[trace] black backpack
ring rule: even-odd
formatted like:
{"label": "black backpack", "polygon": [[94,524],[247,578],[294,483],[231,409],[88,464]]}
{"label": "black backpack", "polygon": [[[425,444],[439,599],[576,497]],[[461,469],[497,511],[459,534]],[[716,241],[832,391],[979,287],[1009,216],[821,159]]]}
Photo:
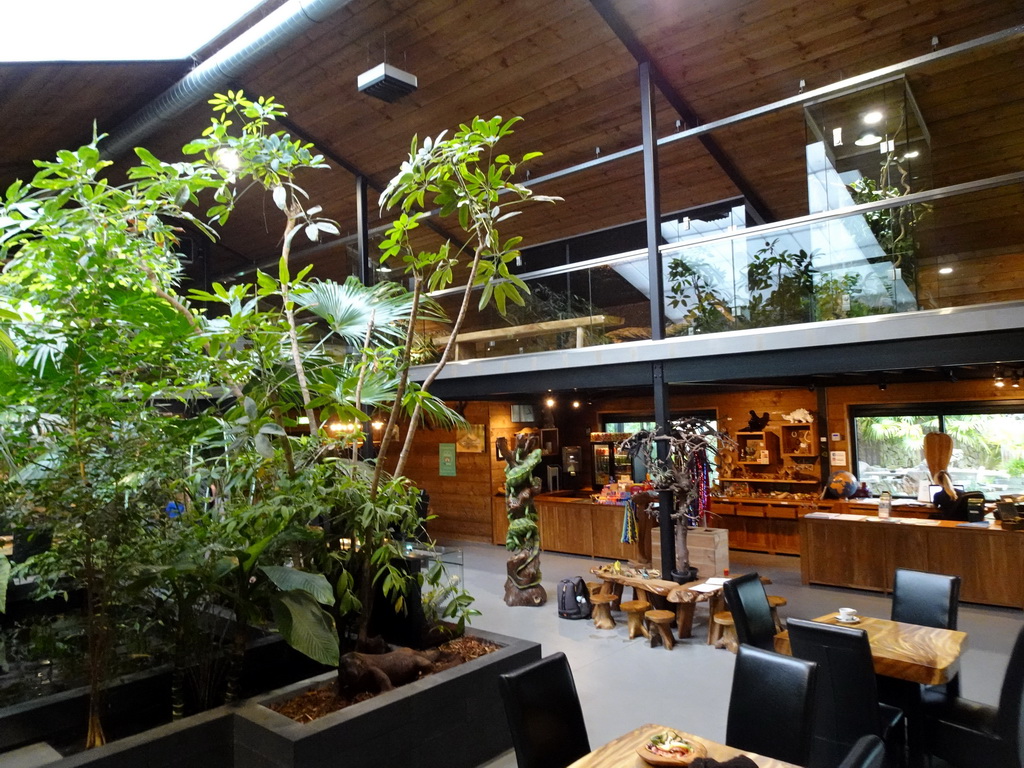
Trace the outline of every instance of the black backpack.
{"label": "black backpack", "polygon": [[577,576],[563,579],[559,582],[557,590],[557,600],[558,614],[560,618],[576,620],[577,619],[589,619],[591,615],[591,606],[589,590],[583,578]]}

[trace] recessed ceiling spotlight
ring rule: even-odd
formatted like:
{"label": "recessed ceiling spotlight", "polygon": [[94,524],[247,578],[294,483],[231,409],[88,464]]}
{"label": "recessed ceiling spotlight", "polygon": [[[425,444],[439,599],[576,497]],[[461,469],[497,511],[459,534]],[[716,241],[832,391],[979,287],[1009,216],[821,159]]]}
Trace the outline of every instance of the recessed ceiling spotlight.
{"label": "recessed ceiling spotlight", "polygon": [[574,400],[573,402],[572,400],[572,407],[577,410],[580,406],[580,402],[578,400]]}
{"label": "recessed ceiling spotlight", "polygon": [[548,397],[545,401],[546,406],[550,408],[554,406],[555,404],[555,399],[551,397]]}
{"label": "recessed ceiling spotlight", "polygon": [[878,110],[873,110],[862,115],[862,122],[866,125],[874,125],[880,123],[884,116],[882,112]]}
{"label": "recessed ceiling spotlight", "polygon": [[938,270],[938,273],[942,275],[946,275],[950,274],[954,271],[952,267],[943,267]]}
{"label": "recessed ceiling spotlight", "polygon": [[858,146],[864,147],[871,146],[878,144],[882,141],[882,136],[869,129],[860,134],[854,143]]}

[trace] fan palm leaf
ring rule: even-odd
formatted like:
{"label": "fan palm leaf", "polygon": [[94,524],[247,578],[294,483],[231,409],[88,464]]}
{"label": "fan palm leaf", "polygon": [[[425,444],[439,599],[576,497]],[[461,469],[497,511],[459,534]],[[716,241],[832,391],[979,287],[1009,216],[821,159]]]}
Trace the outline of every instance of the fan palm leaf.
{"label": "fan palm leaf", "polygon": [[[373,326],[373,337],[370,342],[382,343],[397,342],[404,338],[405,326],[409,322],[412,309],[412,294],[396,283],[382,283],[369,287],[365,286],[354,277],[350,277],[343,283],[328,281],[316,281],[293,295],[297,304],[325,321],[332,332],[352,346],[362,346],[371,322]],[[421,310],[420,317],[437,314],[433,305]]]}

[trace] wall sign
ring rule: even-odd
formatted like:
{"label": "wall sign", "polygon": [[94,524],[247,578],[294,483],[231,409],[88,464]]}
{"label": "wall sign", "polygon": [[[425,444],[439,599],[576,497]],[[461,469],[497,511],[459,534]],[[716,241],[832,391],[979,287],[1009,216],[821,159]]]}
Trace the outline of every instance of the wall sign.
{"label": "wall sign", "polygon": [[846,466],[847,462],[847,456],[846,451],[830,451],[830,462],[832,466]]}
{"label": "wall sign", "polygon": [[456,443],[441,443],[439,446],[439,476],[453,477],[456,476]]}

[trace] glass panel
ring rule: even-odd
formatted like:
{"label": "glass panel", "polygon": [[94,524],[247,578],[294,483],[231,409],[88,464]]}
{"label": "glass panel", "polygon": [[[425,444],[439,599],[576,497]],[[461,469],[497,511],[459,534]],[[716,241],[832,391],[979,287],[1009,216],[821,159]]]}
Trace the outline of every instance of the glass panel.
{"label": "glass panel", "polygon": [[1018,413],[1007,414],[975,414],[953,415],[944,417],[945,431],[952,436],[954,448],[949,468],[954,484],[963,485],[966,491],[983,491],[989,499],[995,499],[1001,494],[1024,494],[1024,414]]}
{"label": "glass panel", "polygon": [[[683,216],[664,221],[662,256],[667,336],[682,336],[1024,299],[1024,272],[1018,264],[1024,248],[1024,217],[1010,215],[1019,199],[1019,185],[1009,184],[927,202],[902,203],[891,209],[859,212],[769,232],[745,233],[743,206],[727,206],[700,220]],[[650,338],[650,284],[646,254],[632,251],[617,259],[562,266],[567,271],[538,275],[520,274],[530,288],[524,306],[510,305],[503,318],[492,304],[480,312],[472,306],[461,333],[457,359],[534,353]],[[446,324],[425,324],[423,350],[436,349],[449,333]],[[451,293],[438,300],[450,317],[456,316],[462,295]]]}
{"label": "glass panel", "polygon": [[921,483],[930,483],[930,475],[924,459],[923,442],[925,433],[939,430],[939,419],[937,415],[913,416],[863,416],[854,418],[857,464],[857,478],[866,483],[874,496],[888,490],[893,496],[916,497]]}

